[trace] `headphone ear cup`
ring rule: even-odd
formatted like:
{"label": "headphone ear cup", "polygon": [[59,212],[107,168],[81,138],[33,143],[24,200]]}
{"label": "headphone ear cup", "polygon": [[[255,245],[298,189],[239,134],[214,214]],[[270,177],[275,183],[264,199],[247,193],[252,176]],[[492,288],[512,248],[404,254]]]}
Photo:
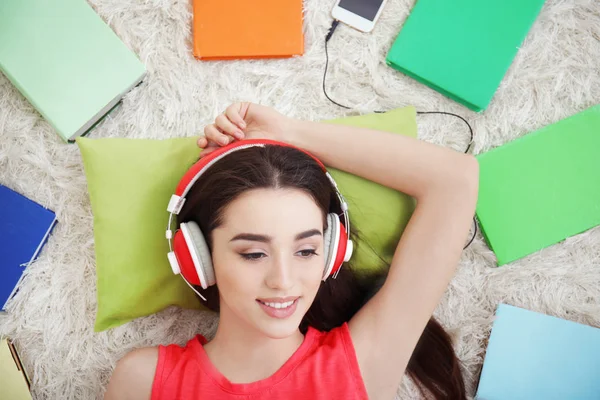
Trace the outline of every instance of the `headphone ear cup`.
{"label": "headphone ear cup", "polygon": [[194,221],[190,221],[179,225],[184,234],[185,239],[193,259],[196,270],[200,280],[200,284],[203,289],[215,284],[216,281],[214,271],[212,260],[208,246],[198,224]]}
{"label": "headphone ear cup", "polygon": [[[349,243],[346,231],[340,223],[339,226],[339,239],[337,248],[335,254],[331,256],[334,257],[333,266],[332,270],[330,271],[330,275],[335,275],[341,267],[346,260],[347,252],[347,248]],[[348,255],[348,259],[350,258]]]}
{"label": "headphone ear cup", "polygon": [[325,267],[323,276],[323,280],[327,279],[334,269],[334,263],[337,257],[337,250],[339,246],[340,234],[340,226],[341,224],[337,215],[333,213],[329,213],[327,216],[327,228],[324,233],[324,249]]}
{"label": "headphone ear cup", "polygon": [[176,260],[175,267],[172,263],[173,272],[176,274],[181,274],[186,281],[193,285],[201,285],[200,278],[198,274],[191,254],[182,231],[183,230],[177,230],[173,237],[173,250]]}

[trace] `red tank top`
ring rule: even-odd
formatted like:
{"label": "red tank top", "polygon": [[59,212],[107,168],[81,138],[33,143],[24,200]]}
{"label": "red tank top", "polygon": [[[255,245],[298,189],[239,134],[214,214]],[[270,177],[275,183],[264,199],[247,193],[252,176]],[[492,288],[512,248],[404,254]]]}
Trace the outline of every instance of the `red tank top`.
{"label": "red tank top", "polygon": [[347,323],[326,333],[309,328],[301,345],[279,370],[269,377],[252,383],[240,384],[232,383],[219,372],[211,362],[203,347],[207,340],[201,334],[189,341],[185,347],[175,345],[159,346],[159,356],[152,391],[151,400],[198,399],[243,399],[247,400],[270,399],[367,399],[367,393],[361,375]]}

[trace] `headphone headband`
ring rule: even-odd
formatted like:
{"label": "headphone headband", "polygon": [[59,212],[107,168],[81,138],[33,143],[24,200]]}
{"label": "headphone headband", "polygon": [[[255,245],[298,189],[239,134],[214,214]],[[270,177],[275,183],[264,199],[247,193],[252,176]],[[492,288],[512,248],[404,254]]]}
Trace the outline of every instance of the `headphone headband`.
{"label": "headphone headband", "polygon": [[176,188],[175,193],[171,198],[167,209],[169,212],[177,215],[181,210],[185,202],[185,197],[196,181],[215,163],[226,156],[236,151],[254,147],[263,147],[266,145],[274,145],[292,148],[301,151],[312,158],[321,168],[325,172],[332,183],[335,189],[339,192],[337,185],[330,175],[322,162],[311,154],[304,150],[283,142],[264,139],[250,139],[232,143],[216,150],[212,153],[196,162],[184,175]]}
{"label": "headphone headband", "polygon": [[[338,241],[334,245],[335,249],[341,248],[339,256],[331,260],[332,265],[337,264],[333,277],[336,277],[342,263],[351,257],[353,246],[349,237],[350,231],[350,222],[347,204],[335,181],[321,161],[307,151],[285,143],[266,139],[250,139],[235,142],[218,149],[195,163],[184,175],[177,186],[175,192],[169,201],[167,208],[169,215],[166,236],[169,243],[169,261],[175,273],[179,273],[179,265],[173,249],[173,232],[171,228],[174,216],[179,214],[185,203],[186,196],[198,179],[218,161],[228,155],[236,151],[253,147],[263,147],[267,145],[273,145],[291,148],[301,151],[313,159],[321,168],[326,175],[332,186],[338,199],[343,217],[344,233],[343,245],[338,246]],[[200,265],[199,260],[192,260],[193,264]],[[189,286],[194,289],[188,281],[184,275],[184,279]],[[336,223],[339,229],[339,214]],[[186,238],[186,242],[192,242],[191,238]],[[336,241],[342,240],[338,236]]]}

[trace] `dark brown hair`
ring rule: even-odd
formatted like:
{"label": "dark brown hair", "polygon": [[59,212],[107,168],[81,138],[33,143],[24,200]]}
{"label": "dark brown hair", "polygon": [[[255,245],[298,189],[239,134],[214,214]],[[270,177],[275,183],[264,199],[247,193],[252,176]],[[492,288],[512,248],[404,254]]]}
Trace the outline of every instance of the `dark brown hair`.
{"label": "dark brown hair", "polygon": [[[292,188],[301,190],[313,198],[323,212],[323,216],[330,212],[340,213],[339,204],[330,183],[320,167],[312,158],[300,151],[286,147],[269,145],[262,147],[253,147],[237,151],[214,163],[194,185],[186,197],[186,202],[178,218],[179,222],[194,221],[198,223],[205,236],[208,246],[212,248],[211,232],[221,224],[225,208],[229,203],[248,190],[263,188]],[[367,275],[357,273],[352,265],[344,264],[336,279],[328,279],[321,284],[315,299],[299,326],[304,334],[310,326],[321,331],[328,331],[348,321],[379,289],[385,280],[388,266],[383,265],[379,272]],[[408,365],[407,373],[419,386],[422,393],[429,392],[437,399],[466,399],[465,388],[460,367],[449,336],[443,328],[435,319],[431,318],[422,334]],[[219,288],[215,285],[204,290],[197,288],[207,300],[206,305],[210,310],[219,311]],[[351,232],[357,247],[368,244],[361,240],[355,232]]]}

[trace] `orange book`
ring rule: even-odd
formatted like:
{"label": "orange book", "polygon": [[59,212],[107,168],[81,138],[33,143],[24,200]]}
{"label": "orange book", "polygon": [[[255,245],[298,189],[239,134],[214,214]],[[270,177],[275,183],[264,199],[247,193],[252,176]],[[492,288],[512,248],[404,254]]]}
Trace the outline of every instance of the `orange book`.
{"label": "orange book", "polygon": [[193,21],[192,25],[193,45],[193,53],[196,58],[204,60],[251,58],[270,58],[289,57],[303,54],[304,50],[303,19],[303,0],[193,0]]}

